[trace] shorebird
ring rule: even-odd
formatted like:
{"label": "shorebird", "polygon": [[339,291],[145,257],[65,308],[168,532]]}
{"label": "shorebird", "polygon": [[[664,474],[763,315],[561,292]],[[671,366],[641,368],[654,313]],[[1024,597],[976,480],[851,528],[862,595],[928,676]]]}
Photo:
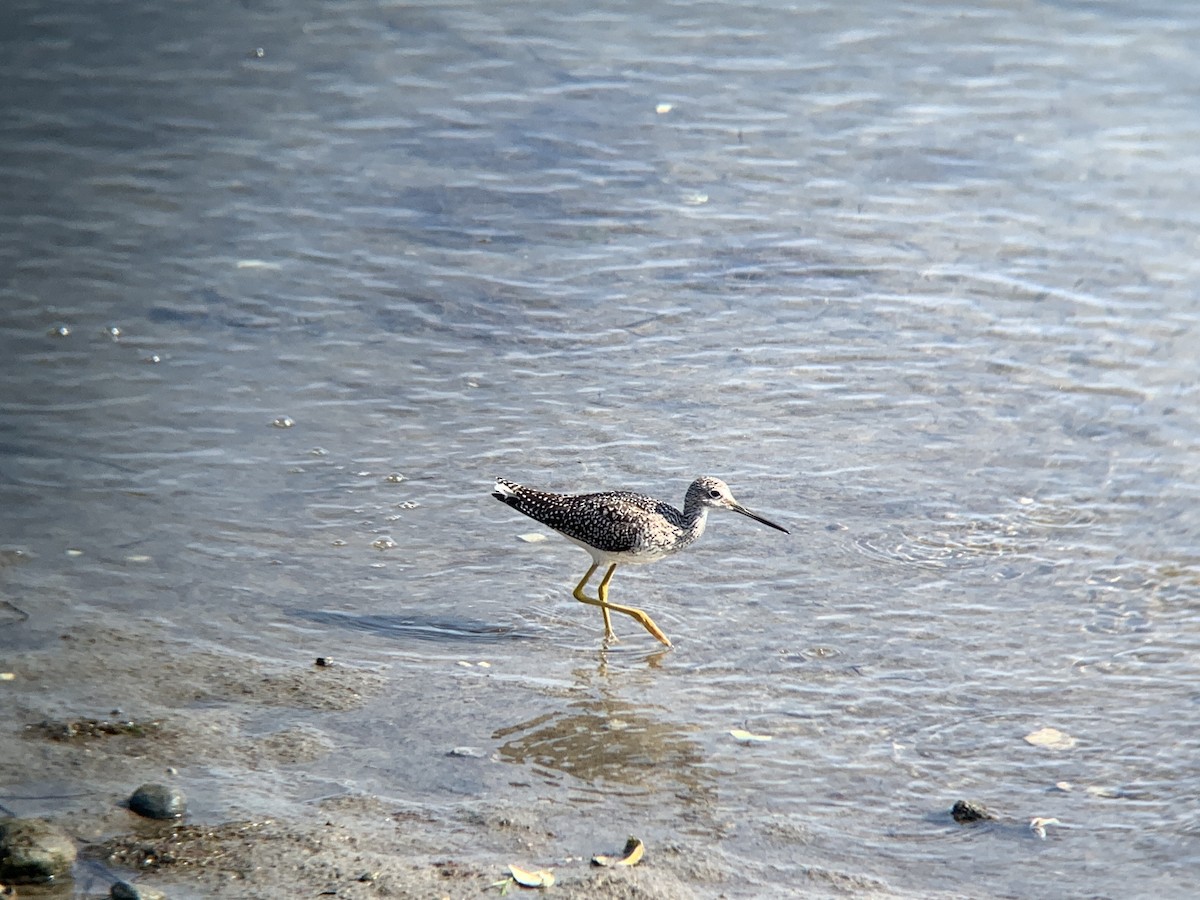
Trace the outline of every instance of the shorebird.
{"label": "shorebird", "polygon": [[[608,602],[608,586],[618,565],[647,564],[689,548],[704,533],[709,509],[728,509],[788,534],[788,530],[739,504],[722,480],[707,475],[695,479],[687,490],[683,511],[649,496],[622,490],[582,494],[558,494],[530,488],[498,477],[491,496],[556,531],[591,554],[593,563],[573,591],[575,600],[602,608],[606,641],[617,640],[611,625],[610,611],[631,616],[664,645],[671,646],[670,640],[643,610]],[[601,564],[609,566],[599,584],[596,598],[583,593],[586,585]]]}

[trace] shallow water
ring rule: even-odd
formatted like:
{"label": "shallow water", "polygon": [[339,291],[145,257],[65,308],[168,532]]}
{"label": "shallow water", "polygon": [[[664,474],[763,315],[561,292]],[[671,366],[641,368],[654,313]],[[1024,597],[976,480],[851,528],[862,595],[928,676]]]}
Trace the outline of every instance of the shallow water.
{"label": "shallow water", "polygon": [[[744,867],[747,897],[835,870],[915,893],[965,884],[978,896],[1172,896],[1190,891],[1200,858],[1196,757],[1200,754],[1200,621],[1197,212],[1188,187],[1200,169],[1198,13],[1181,4],[924,4],[384,5],[351,2],[222,9],[15,4],[0,55],[7,126],[3,131],[0,464],[5,596],[31,616],[0,633],[5,659],[48,648],[65,623],[151,621],[203,648],[282,664],[326,654],[387,672],[389,690],[360,711],[305,716],[338,750],[306,766],[179,776],[294,813],[314,798],[365,791],[403,803],[529,799],[571,855],[637,832],[651,848],[682,840],[713,846]],[[601,617],[569,596],[588,559],[565,541],[522,542],[540,528],[487,497],[495,474],[552,490],[637,489],[679,504],[690,477],[721,475],[744,503],[792,529],[790,538],[734,516],[714,516],[703,542],[675,560],[617,571],[612,599],[645,607],[677,645],[667,654],[627,619],[616,647],[600,652]],[[960,796],[988,802],[1017,827],[962,829],[946,813]],[[53,703],[79,716],[126,704],[97,685],[66,686]],[[1075,739],[1067,750],[1031,746],[1023,736],[1049,725]],[[244,724],[261,732],[292,725],[291,713],[268,709]],[[1033,815],[1059,818],[1043,842],[1024,827]],[[774,739],[744,746],[727,734],[739,727]]]}

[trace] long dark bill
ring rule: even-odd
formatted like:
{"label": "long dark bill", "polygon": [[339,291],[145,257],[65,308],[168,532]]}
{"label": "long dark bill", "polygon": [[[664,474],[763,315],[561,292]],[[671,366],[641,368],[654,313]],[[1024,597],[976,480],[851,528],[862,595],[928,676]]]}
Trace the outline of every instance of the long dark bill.
{"label": "long dark bill", "polygon": [[791,534],[787,529],[747,509],[739,504],[733,504],[730,508],[736,512],[770,527],[785,533]]}

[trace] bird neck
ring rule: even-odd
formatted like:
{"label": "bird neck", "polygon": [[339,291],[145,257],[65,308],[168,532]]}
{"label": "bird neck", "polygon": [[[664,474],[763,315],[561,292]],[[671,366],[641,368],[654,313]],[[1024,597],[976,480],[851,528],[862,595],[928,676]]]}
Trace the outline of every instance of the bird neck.
{"label": "bird neck", "polygon": [[705,530],[709,508],[697,500],[688,497],[683,513],[683,528],[689,543],[699,539]]}

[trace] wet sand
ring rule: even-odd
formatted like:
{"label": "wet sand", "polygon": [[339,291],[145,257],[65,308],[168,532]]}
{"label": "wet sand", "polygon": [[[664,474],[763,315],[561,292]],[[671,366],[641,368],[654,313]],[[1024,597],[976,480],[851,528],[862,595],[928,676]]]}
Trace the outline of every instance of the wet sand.
{"label": "wet sand", "polygon": [[[32,646],[14,653],[11,638],[4,668],[14,676],[2,686],[13,714],[0,734],[0,778],[5,796],[22,798],[10,814],[48,817],[74,837],[81,848],[74,895],[105,893],[113,880],[133,881],[164,891],[169,897],[282,898],[325,895],[344,898],[497,896],[509,863],[554,870],[558,897],[649,898],[753,895],[712,846],[678,844],[648,848],[647,859],[635,868],[597,868],[586,858],[566,855],[560,838],[546,826],[536,804],[525,807],[474,799],[432,807],[349,794],[312,799],[301,814],[281,815],[267,802],[274,774],[343,752],[335,731],[285,726],[270,734],[255,734],[245,725],[254,711],[270,707],[285,724],[290,710],[335,714],[359,708],[390,687],[388,672],[378,665],[359,666],[349,659],[324,668],[311,659],[284,666],[196,648],[166,636],[152,623],[117,622],[109,615],[103,620],[79,621],[60,633],[38,635],[30,620]],[[137,817],[124,806],[131,791],[147,779],[178,785],[189,795],[190,813],[179,822],[154,822]],[[807,893],[818,895],[895,896],[874,879],[812,869]],[[105,697],[122,697],[121,708],[98,720],[93,705],[97,684]],[[218,780],[224,785],[219,798],[203,792]],[[65,885],[39,896],[72,896]]]}

